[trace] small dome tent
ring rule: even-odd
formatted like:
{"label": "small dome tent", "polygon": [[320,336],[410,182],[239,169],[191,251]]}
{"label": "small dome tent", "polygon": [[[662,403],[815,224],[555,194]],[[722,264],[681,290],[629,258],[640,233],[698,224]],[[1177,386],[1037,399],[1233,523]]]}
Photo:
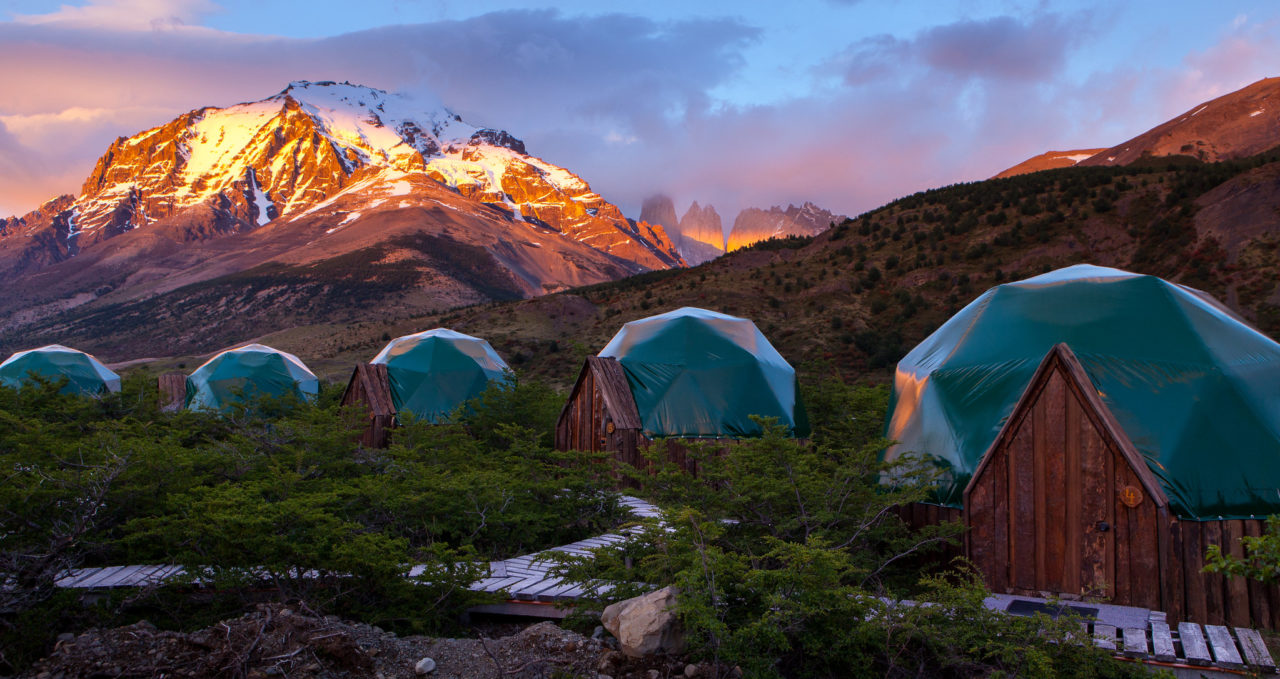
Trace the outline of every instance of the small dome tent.
{"label": "small dome tent", "polygon": [[795,371],[750,320],[692,307],[688,307],[627,323],[602,350],[598,357],[615,359],[622,366],[645,437],[711,437],[741,438],[760,435],[761,429],[749,416],[774,417],[798,436],[808,436],[808,421],[799,399]]}
{"label": "small dome tent", "polygon": [[444,328],[438,328],[392,339],[370,363],[386,366],[392,399],[397,413],[412,413],[415,417],[432,422],[441,422],[466,401],[479,395],[493,382],[507,380],[508,366],[485,340]]}
{"label": "small dome tent", "polygon": [[1090,265],[1078,265],[990,289],[950,319],[902,359],[897,368],[886,437],[899,442],[889,453],[914,451],[940,463],[950,474],[938,498],[944,504],[959,506],[963,489],[1048,351],[1061,342],[1074,352],[1099,394],[1160,481],[1179,516],[1243,517],[1280,511],[1280,388],[1280,345],[1258,332],[1205,293],[1153,277]]}
{"label": "small dome tent", "polygon": [[91,355],[68,347],[54,344],[15,353],[0,364],[0,385],[19,388],[27,382],[29,373],[34,373],[52,380],[66,377],[68,381],[63,393],[84,393],[94,395],[119,391],[121,384],[120,377]]}
{"label": "small dome tent", "polygon": [[318,392],[318,379],[297,356],[260,344],[249,344],[237,348],[221,352],[197,368],[186,380],[186,407],[193,409],[222,410],[243,399],[264,396],[278,397],[291,393],[304,398],[314,397]]}

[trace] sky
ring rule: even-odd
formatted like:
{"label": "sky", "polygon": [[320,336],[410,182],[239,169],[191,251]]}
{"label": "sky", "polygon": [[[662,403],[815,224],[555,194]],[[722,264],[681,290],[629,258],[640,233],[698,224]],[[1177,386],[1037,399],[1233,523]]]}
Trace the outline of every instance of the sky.
{"label": "sky", "polygon": [[223,106],[270,97],[294,80],[343,80],[393,91],[432,93],[471,124],[504,129],[524,140],[530,153],[574,171],[632,218],[647,195],[667,193],[681,215],[693,200],[716,206],[728,226],[740,208],[808,202],[851,216],[919,190],[985,178],[1041,152],[1116,145],[1208,100],[1280,72],[1280,3],[1241,1],[794,0],[779,2],[573,0],[548,4],[507,0],[75,0],[69,3],[0,0],[0,215],[24,214],[60,193],[75,193],[109,143],[204,106]]}

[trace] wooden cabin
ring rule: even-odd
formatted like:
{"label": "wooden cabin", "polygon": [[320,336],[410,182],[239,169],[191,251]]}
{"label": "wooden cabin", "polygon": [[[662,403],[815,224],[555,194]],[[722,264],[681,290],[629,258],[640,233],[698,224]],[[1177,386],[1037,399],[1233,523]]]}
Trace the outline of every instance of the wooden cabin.
{"label": "wooden cabin", "polygon": [[[621,364],[615,358],[588,356],[557,422],[555,433],[556,450],[610,451],[616,461],[642,470],[648,465],[645,453],[653,441],[643,433],[640,414]],[[694,474],[698,473],[696,461],[689,459],[687,446],[679,438],[666,439],[667,458]],[[704,441],[729,441],[729,439],[698,439]]]}
{"label": "wooden cabin", "polygon": [[363,363],[356,366],[341,399],[341,405],[360,408],[366,413],[365,426],[359,438],[361,444],[369,448],[384,448],[388,444],[390,431],[395,425],[396,410],[392,397],[390,382],[386,365],[371,363]]}
{"label": "wooden cabin", "polygon": [[[1264,534],[1264,519],[1202,521],[1182,520],[1173,514],[1159,482],[1102,399],[1077,357],[1065,344],[1058,344],[1047,354],[964,490],[965,551],[993,591],[1025,595],[1091,599],[1164,611],[1174,620],[1280,629],[1280,589],[1243,578],[1201,573],[1208,545],[1220,545],[1225,552],[1242,555],[1239,538]],[[914,508],[913,523],[931,523],[928,508]],[[953,510],[940,509],[934,520],[944,520]]]}

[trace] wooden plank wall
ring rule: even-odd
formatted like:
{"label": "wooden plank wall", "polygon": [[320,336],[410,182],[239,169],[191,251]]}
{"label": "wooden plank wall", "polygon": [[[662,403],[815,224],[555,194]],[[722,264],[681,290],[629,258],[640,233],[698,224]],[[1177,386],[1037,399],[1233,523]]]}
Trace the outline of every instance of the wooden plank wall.
{"label": "wooden plank wall", "polygon": [[186,375],[179,372],[161,374],[158,379],[159,398],[160,408],[162,412],[174,412],[184,407],[186,398]]}
{"label": "wooden plank wall", "polygon": [[556,447],[560,450],[605,451],[606,442],[604,424],[606,416],[602,395],[596,385],[596,373],[585,365],[582,374],[557,423],[556,430]]}
{"label": "wooden plank wall", "polygon": [[1259,519],[1240,519],[1205,521],[1191,521],[1172,519],[1170,523],[1170,538],[1166,553],[1169,599],[1167,610],[1171,619],[1185,619],[1200,623],[1280,630],[1280,589],[1243,578],[1203,573],[1204,555],[1210,545],[1218,545],[1225,551],[1240,557],[1244,553],[1239,537],[1263,535],[1266,521]]}
{"label": "wooden plank wall", "polygon": [[[897,513],[906,524],[913,529],[918,529],[927,526],[950,522],[958,522],[963,521],[963,510],[930,503],[912,503],[896,507]],[[947,547],[935,558],[942,564],[949,564],[956,557],[964,556],[963,544],[952,547]]]}

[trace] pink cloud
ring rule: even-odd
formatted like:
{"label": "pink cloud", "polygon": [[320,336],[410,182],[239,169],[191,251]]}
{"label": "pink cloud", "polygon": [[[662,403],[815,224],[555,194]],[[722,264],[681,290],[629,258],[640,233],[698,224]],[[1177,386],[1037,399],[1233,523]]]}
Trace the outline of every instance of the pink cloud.
{"label": "pink cloud", "polygon": [[207,15],[218,11],[218,6],[209,0],[91,0],[83,6],[61,5],[58,10],[42,14],[17,15],[13,18],[17,23],[34,24],[57,24],[116,30],[152,30],[192,25]]}
{"label": "pink cloud", "polygon": [[525,140],[531,152],[575,171],[633,216],[646,196],[662,190],[682,202],[713,203],[729,222],[739,208],[811,201],[852,215],[914,191],[987,177],[1043,150],[1115,144],[1199,103],[1259,78],[1280,59],[1276,26],[1246,22],[1230,28],[1213,47],[1187,55],[1184,69],[1128,64],[1073,80],[1066,73],[1089,33],[1090,19],[1046,14],[960,22],[904,37],[878,36],[837,49],[813,77],[822,84],[814,95],[763,107],[717,106],[708,93],[741,73],[743,50],[759,37],[757,30],[728,19],[664,23],[625,15],[568,18],[549,11],[519,11],[424,25],[386,27],[313,41],[239,35],[179,26],[159,31],[92,30],[73,26],[0,24],[0,63],[24,63],[24,69],[1,69],[0,173],[12,182],[0,182],[0,213],[27,211],[57,193],[75,189],[110,139],[161,123],[197,106],[230,104],[269,96],[293,79],[344,80],[395,90],[430,90],[472,123],[504,128]]}

